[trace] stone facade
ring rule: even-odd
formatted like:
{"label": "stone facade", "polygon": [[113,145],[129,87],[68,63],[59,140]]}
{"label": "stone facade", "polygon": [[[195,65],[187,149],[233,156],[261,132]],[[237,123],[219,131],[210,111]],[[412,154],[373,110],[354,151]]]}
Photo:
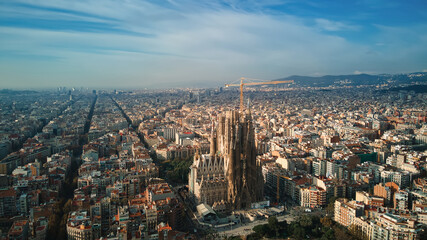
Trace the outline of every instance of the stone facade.
{"label": "stone facade", "polygon": [[212,205],[216,202],[226,202],[233,209],[249,208],[252,202],[261,201],[263,196],[263,178],[260,163],[256,161],[256,151],[253,126],[250,112],[244,113],[240,113],[236,111],[228,111],[223,115],[219,115],[216,131],[213,130],[215,126],[212,126],[210,154],[208,155],[196,156],[190,172],[189,181],[190,192],[195,196],[199,203],[205,203]]}
{"label": "stone facade", "polygon": [[189,184],[190,192],[192,193],[199,203],[205,203],[211,206],[213,206],[215,202],[220,202],[226,198],[227,186],[225,177],[224,172],[224,163],[222,158],[215,156],[211,156],[207,154],[201,155],[196,154],[194,161],[191,167],[189,179]]}

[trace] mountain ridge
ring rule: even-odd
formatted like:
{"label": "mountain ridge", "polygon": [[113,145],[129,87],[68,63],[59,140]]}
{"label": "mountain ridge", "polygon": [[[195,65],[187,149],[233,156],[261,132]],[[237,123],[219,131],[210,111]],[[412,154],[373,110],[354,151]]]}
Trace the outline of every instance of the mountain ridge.
{"label": "mountain ridge", "polygon": [[412,72],[414,73],[391,74],[368,74],[364,73],[360,74],[334,75],[328,75],[316,77],[308,76],[294,75],[278,79],[275,79],[275,81],[282,80],[294,80],[294,84],[304,87],[325,87],[333,85],[344,86],[376,85],[386,84],[395,86],[403,84],[413,84],[421,82],[427,83],[427,72]]}

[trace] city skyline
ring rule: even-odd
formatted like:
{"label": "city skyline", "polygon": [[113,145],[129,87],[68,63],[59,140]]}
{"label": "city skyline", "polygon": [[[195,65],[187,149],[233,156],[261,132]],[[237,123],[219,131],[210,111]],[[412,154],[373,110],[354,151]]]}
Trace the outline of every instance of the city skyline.
{"label": "city skyline", "polygon": [[318,2],[314,1],[265,1],[261,3],[236,1],[211,1],[204,3],[193,1],[129,1],[125,2],[105,1],[30,1],[25,0],[11,2],[1,1],[0,8],[0,69],[2,88],[45,88],[61,86],[71,87],[110,88],[215,87],[244,76],[266,79],[274,79],[295,75],[320,76],[325,75],[370,73],[375,74],[427,71],[427,48],[425,44],[427,24],[426,5],[423,1],[413,1],[406,3],[395,1],[354,1],[348,4],[337,1]]}
{"label": "city skyline", "polygon": [[427,127],[426,94],[417,90],[422,86],[402,84],[399,90],[382,85],[334,87],[319,89],[311,87],[301,87],[284,91],[280,88],[254,89],[246,95],[251,98],[250,112],[236,111],[238,92],[218,89],[159,91],[54,91],[26,92],[0,91],[0,216],[2,220],[0,238],[15,239],[133,239],[166,239],[176,235],[183,239],[258,239],[267,238],[354,239],[362,235],[369,239],[426,239],[427,209]]}

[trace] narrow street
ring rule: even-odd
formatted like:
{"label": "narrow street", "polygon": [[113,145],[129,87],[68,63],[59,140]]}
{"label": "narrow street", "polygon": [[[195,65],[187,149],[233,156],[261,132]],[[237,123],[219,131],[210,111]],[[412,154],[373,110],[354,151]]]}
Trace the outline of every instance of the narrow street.
{"label": "narrow street", "polygon": [[[131,120],[127,114],[125,113],[123,109],[118,103],[115,99],[110,96],[115,105],[118,107],[121,112],[123,116],[127,121],[130,127],[138,136],[140,140],[149,151],[150,155],[150,156],[153,160],[153,161],[159,168],[159,173],[160,177],[165,179],[171,187],[175,184],[171,183],[169,179],[165,178],[166,174],[165,173],[162,169],[161,163],[157,160],[157,156],[156,153],[145,141],[143,134],[137,131],[137,127],[139,127],[133,125]],[[196,229],[195,222],[196,221],[194,218],[193,213],[187,204],[182,198],[176,190],[174,187],[173,190],[175,193],[180,202],[184,205],[184,211],[186,216],[185,223],[185,227],[181,230],[183,230],[196,234],[197,237],[200,238],[199,231],[194,232],[194,229]]]}
{"label": "narrow street", "polygon": [[[77,152],[73,152],[70,169],[66,177],[60,198],[56,204],[59,205],[58,208],[63,211],[61,216],[57,216],[58,218],[66,221],[69,212],[63,210],[67,202],[73,199],[74,195],[74,191],[77,187],[77,183],[73,180],[78,177],[78,169],[80,165],[80,159],[82,152],[83,145],[87,143],[87,134],[90,128],[92,118],[95,105],[97,100],[97,96],[95,96],[93,101],[85,123],[84,129],[84,133],[79,137],[79,144]],[[49,234],[47,239],[64,239],[66,236],[66,224],[61,224],[61,220],[57,222],[49,222],[49,228],[50,226]],[[58,212],[54,214],[58,215]]]}

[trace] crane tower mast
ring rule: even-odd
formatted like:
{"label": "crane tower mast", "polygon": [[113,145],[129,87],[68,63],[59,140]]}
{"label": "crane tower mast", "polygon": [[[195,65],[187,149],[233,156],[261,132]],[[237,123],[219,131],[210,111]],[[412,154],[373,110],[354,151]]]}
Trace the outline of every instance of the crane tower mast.
{"label": "crane tower mast", "polygon": [[240,87],[240,111],[243,111],[243,86],[247,86],[264,85],[272,85],[286,83],[292,83],[295,81],[293,80],[275,81],[256,82],[254,82],[244,83],[243,81],[248,78],[241,77],[243,78],[240,78],[240,84],[225,84],[225,87],[238,86]]}

